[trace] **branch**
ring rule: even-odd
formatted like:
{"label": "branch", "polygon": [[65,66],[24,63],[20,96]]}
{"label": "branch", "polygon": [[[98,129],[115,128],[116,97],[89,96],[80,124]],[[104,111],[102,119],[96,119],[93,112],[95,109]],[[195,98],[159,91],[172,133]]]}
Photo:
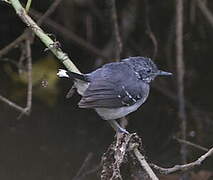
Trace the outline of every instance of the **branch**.
{"label": "branch", "polygon": [[19,105],[0,95],[0,100],[5,103],[12,107],[13,108],[21,112],[20,116],[17,118],[20,118],[23,114],[28,115],[30,114],[32,103],[32,58],[31,54],[30,39],[29,37],[28,39],[26,35],[30,35],[31,34],[27,33],[25,35],[23,34],[26,39],[25,42],[25,48],[24,50],[26,51],[27,67],[28,75],[27,73],[28,79],[27,96],[27,98],[26,107],[24,108]]}
{"label": "branch", "polygon": [[122,136],[116,136],[116,140],[110,145],[106,153],[103,154],[102,159],[102,166],[101,179],[104,180],[116,180],[114,179],[122,180],[122,177],[120,171],[120,167],[124,160],[124,156],[125,156],[129,141],[132,136],[132,134],[128,135],[129,134],[122,134]]}
{"label": "branch", "polygon": [[28,12],[30,8],[32,1],[33,0],[28,0],[25,8],[26,12]]}
{"label": "branch", "polygon": [[[121,57],[121,53],[122,51],[123,45],[120,34],[118,24],[118,20],[116,8],[116,4],[115,0],[106,0],[107,8],[109,8],[109,15],[112,27],[112,38],[114,42],[116,51],[115,49],[116,55],[115,53],[115,58],[117,62],[120,61]],[[126,117],[122,117],[124,118],[120,118],[120,121],[121,127],[125,128],[128,124],[128,121]]]}
{"label": "branch", "polygon": [[[101,57],[105,59],[107,58],[102,52],[91,44],[86,41],[80,37],[78,36],[74,33],[63,26],[55,22],[49,18],[45,18],[43,22],[47,25],[54,30],[58,32],[66,39],[70,40],[74,42],[78,45],[84,48],[89,52],[97,56]],[[39,19],[42,17],[42,14],[35,10],[31,9],[30,12],[30,13],[34,18]]]}
{"label": "branch", "polygon": [[71,179],[74,180],[81,180],[83,179],[90,174],[96,172],[100,169],[100,164],[95,166],[96,167],[93,167],[88,170],[88,166],[89,167],[92,165],[90,164],[93,154],[94,153],[88,153],[88,154],[85,159],[83,163],[77,173],[74,178]]}
{"label": "branch", "polygon": [[17,14],[26,25],[35,33],[46,46],[65,66],[68,70],[78,73],[80,73],[80,72],[77,68],[72,62],[69,58],[67,54],[62,51],[50,37],[46,34],[44,32],[31,18],[32,17],[28,16],[25,10],[22,6],[18,0],[10,0],[11,3]]}
{"label": "branch", "polygon": [[0,96],[0,101],[1,101],[7,104],[18,111],[22,113],[24,113],[25,112],[26,114],[25,110],[26,109],[13,102],[6,98],[1,95]]}
{"label": "branch", "polygon": [[155,174],[152,169],[151,169],[149,165],[145,159],[144,155],[142,155],[138,149],[138,144],[132,144],[133,147],[132,148],[134,151],[134,153],[137,158],[137,159],[139,162],[142,168],[144,169],[147,174],[149,178],[149,179],[154,180],[158,180],[157,176]]}
{"label": "branch", "polygon": [[110,145],[107,151],[102,157],[102,168],[101,179],[104,180],[122,180],[122,177],[120,171],[121,166],[124,162],[131,166],[132,170],[137,172],[139,171],[144,173],[144,176],[140,178],[145,177],[152,180],[158,180],[157,176],[154,173],[147,162],[146,161],[145,157],[141,153],[142,146],[141,139],[135,133],[130,135],[126,134],[121,134],[120,132],[120,136],[116,136],[116,140]]}
{"label": "branch", "polygon": [[213,29],[213,15],[210,10],[206,7],[206,4],[202,1],[200,0],[196,0],[198,5],[198,6],[203,14],[209,22]]}
{"label": "branch", "polygon": [[110,12],[109,10],[111,17],[112,26],[113,38],[114,42],[115,40],[116,52],[116,61],[120,61],[120,57],[122,50],[122,45],[123,47],[119,31],[118,22],[118,20],[116,8],[115,0],[107,0],[109,4]]}
{"label": "branch", "polygon": [[31,48],[30,40],[28,38],[26,41],[26,54],[27,62],[28,78],[28,83],[27,98],[27,106],[26,108],[28,113],[30,113],[32,104],[32,63]]}
{"label": "branch", "polygon": [[[176,59],[177,63],[176,67],[177,73],[177,79],[178,99],[178,115],[181,122],[180,126],[182,139],[186,140],[186,128],[187,124],[186,119],[185,105],[184,94],[184,70],[183,51],[183,0],[176,0]],[[184,144],[182,144],[181,149],[181,153],[182,163],[186,164],[187,152],[186,145]]]}
{"label": "branch", "polygon": [[[21,42],[25,40],[25,46],[24,50],[26,53],[27,54],[22,57],[27,59],[27,67],[28,75],[27,73],[28,78],[27,97],[27,101],[25,109],[2,96],[1,95],[0,100],[4,102],[10,106],[21,112],[21,113],[18,118],[19,118],[24,114],[29,115],[31,110],[32,102],[32,64],[31,47],[30,43],[31,44],[30,40],[31,38],[30,36],[32,35],[27,28],[24,33],[18,37],[18,38],[1,50],[0,51],[0,57],[4,55],[14,48],[14,47],[18,46]],[[62,0],[56,0],[50,7],[44,15],[39,20],[40,24],[41,24],[43,20],[47,17],[54,11],[57,6],[61,1]],[[26,7],[26,11],[28,11],[31,3],[31,0],[28,0],[27,3]]]}
{"label": "branch", "polygon": [[149,5],[148,0],[146,0],[144,1],[145,5],[145,16],[146,28],[146,32],[151,40],[153,44],[154,48],[153,47],[153,52],[152,59],[155,59],[158,51],[158,43],[154,33],[153,32],[151,28],[149,17]]}
{"label": "branch", "polygon": [[41,17],[37,22],[38,26],[40,26],[45,20],[46,19],[51,15],[62,1],[63,0],[55,0],[48,9]]}
{"label": "branch", "polygon": [[186,140],[180,139],[175,137],[174,139],[175,139],[180,143],[184,143],[185,144],[193,147],[201,150],[207,152],[208,150],[208,149],[204,147],[199,145]]}
{"label": "branch", "polygon": [[175,165],[174,167],[170,168],[163,168],[158,166],[154,164],[150,164],[150,166],[154,168],[162,174],[169,174],[174,173],[180,171],[184,172],[189,170],[202,164],[205,159],[212,155],[213,155],[213,146],[209,151],[200,157],[195,161],[187,164],[181,165]]}
{"label": "branch", "polygon": [[15,47],[19,45],[20,43],[26,39],[26,33],[25,32],[16,39],[8,45],[2,49],[0,51],[0,57],[4,56],[6,54]]}

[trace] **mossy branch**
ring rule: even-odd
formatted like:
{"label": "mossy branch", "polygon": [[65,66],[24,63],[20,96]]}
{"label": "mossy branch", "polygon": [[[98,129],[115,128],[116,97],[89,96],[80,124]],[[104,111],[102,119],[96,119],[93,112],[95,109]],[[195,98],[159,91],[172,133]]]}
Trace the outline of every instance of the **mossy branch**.
{"label": "mossy branch", "polygon": [[55,42],[46,34],[45,33],[35,22],[26,12],[25,10],[19,1],[20,0],[10,0],[11,3],[17,14],[21,19],[35,34],[55,56],[60,60],[69,71],[74,71],[72,72],[80,73],[80,71],[78,69],[69,58],[67,54],[62,51],[57,42]]}

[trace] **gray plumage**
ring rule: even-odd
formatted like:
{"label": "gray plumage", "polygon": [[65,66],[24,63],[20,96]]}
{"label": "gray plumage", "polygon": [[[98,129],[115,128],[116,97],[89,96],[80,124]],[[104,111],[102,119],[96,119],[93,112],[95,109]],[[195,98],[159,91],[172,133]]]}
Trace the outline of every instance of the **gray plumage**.
{"label": "gray plumage", "polygon": [[113,120],[123,117],[132,112],[138,109],[146,100],[148,96],[150,87],[150,82],[155,79],[156,76],[161,75],[171,75],[171,73],[160,71],[150,58],[138,57],[129,57],[131,58],[124,59],[120,62],[116,62],[107,64],[96,70],[90,73],[86,74],[78,74],[62,70],[57,74],[61,77],[66,77],[73,78],[75,83],[74,84],[78,92],[82,97],[78,105],[81,108],[94,108],[99,115],[105,120],[112,120],[113,124],[111,124],[115,129],[124,132],[128,132],[122,128]]}

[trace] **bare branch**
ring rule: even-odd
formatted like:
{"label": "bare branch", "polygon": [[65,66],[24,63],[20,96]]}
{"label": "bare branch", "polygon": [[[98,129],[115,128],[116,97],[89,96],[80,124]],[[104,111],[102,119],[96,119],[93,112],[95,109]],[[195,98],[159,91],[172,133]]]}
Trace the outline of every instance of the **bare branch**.
{"label": "bare branch", "polygon": [[[74,33],[63,26],[55,22],[49,18],[45,18],[43,22],[51,28],[58,32],[65,38],[74,42],[78,45],[84,48],[89,52],[95,55],[103,58],[106,59],[107,57],[98,49],[83,39],[75,34]],[[38,19],[42,17],[42,14],[35,10],[32,9],[31,8],[30,13],[34,18]]]}
{"label": "bare branch", "polygon": [[7,104],[11,107],[22,113],[25,113],[26,115],[25,108],[22,107],[13,102],[6,98],[1,95],[0,96],[0,100],[5,103]]}
{"label": "bare branch", "polygon": [[[14,48],[14,47],[18,45],[23,41],[25,40],[25,44],[24,51],[21,52],[26,52],[26,54],[24,53],[22,57],[21,55],[22,60],[19,62],[22,62],[26,57],[27,61],[27,74],[28,78],[27,97],[27,101],[25,109],[3,97],[1,97],[1,100],[9,105],[14,108],[20,111],[21,113],[18,118],[21,118],[23,114],[30,114],[32,103],[32,62],[31,49],[30,45],[31,43],[30,41],[32,34],[26,29],[24,33],[21,35],[15,40],[7,46],[1,50],[0,51],[0,57],[4,55]],[[52,5],[42,17],[39,21],[40,23],[41,24],[43,20],[47,17],[54,11],[57,6],[61,1],[62,0],[56,0]],[[31,3],[31,1],[28,1],[26,7],[26,11],[28,11]]]}
{"label": "bare branch", "polygon": [[[112,29],[113,38],[116,49],[115,47],[115,55],[116,61],[120,61],[122,49],[123,46],[119,30],[118,23],[118,19],[117,15],[116,6],[115,0],[106,0],[106,3],[109,9],[109,15],[111,19]],[[121,127],[125,128],[128,124],[127,118],[125,117],[121,118],[120,121]]]}
{"label": "bare branch", "polygon": [[184,143],[185,144],[193,147],[201,150],[207,152],[208,150],[208,149],[204,147],[199,145],[186,140],[180,139],[175,137],[176,140],[180,143]]}
{"label": "bare branch", "polygon": [[[186,119],[185,105],[184,94],[184,70],[183,51],[183,0],[176,0],[176,57],[177,65],[176,63],[177,75],[177,79],[178,99],[178,115],[181,122],[180,126],[182,139],[186,140],[186,128],[187,124]],[[184,144],[182,144],[181,149],[181,153],[182,163],[186,163],[187,153],[186,145]]]}
{"label": "bare branch", "polygon": [[152,59],[155,59],[158,51],[158,43],[154,33],[153,32],[151,28],[149,17],[149,7],[148,0],[143,1],[145,2],[145,6],[146,22],[146,32],[151,40],[153,44],[154,48],[153,52]]}
{"label": "bare branch", "polygon": [[207,8],[206,3],[200,0],[196,0],[198,5],[198,6],[203,14],[209,22],[213,29],[213,15],[209,9]]}
{"label": "bare branch", "polygon": [[27,97],[27,103],[26,108],[28,112],[29,113],[30,113],[32,104],[32,63],[31,48],[30,41],[28,38],[26,41],[26,50],[27,62],[28,78],[28,82]]}
{"label": "bare branch", "polygon": [[0,57],[4,56],[6,54],[15,47],[19,45],[19,43],[20,43],[25,40],[26,36],[26,33],[24,33],[21,35],[16,39],[8,45],[2,49],[0,51]]}
{"label": "bare branch", "polygon": [[78,171],[76,175],[73,179],[73,180],[77,180],[82,179],[81,176],[84,176],[84,171],[87,166],[88,166],[91,159],[93,155],[92,153],[88,153],[88,154],[85,159],[83,163]]}
{"label": "bare branch", "polygon": [[28,12],[30,8],[32,1],[33,0],[28,0],[25,8],[26,12]]}
{"label": "bare branch", "polygon": [[115,0],[107,0],[107,3],[109,3],[110,12],[109,10],[111,16],[112,26],[113,38],[115,41],[116,51],[115,49],[116,53],[116,61],[120,61],[120,57],[122,50],[122,45],[123,47],[119,31],[118,22],[118,20],[116,8]]}
{"label": "bare branch", "polygon": [[135,133],[129,135],[120,133],[120,134],[116,136],[116,141],[113,142],[108,149],[106,153],[105,152],[102,158],[102,163],[103,165],[101,177],[102,180],[122,180],[122,177],[120,171],[121,164],[124,163],[132,164],[134,170],[138,172],[138,168],[140,168],[139,170],[144,172],[145,176],[149,179],[154,180],[158,180],[157,176],[154,173],[147,162],[146,163],[145,157],[141,154],[140,149],[142,149],[142,145],[141,140]]}
{"label": "bare branch", "polygon": [[58,6],[62,1],[63,0],[55,0],[48,9],[41,17],[37,22],[38,26],[40,26],[44,21],[46,19],[55,11]]}
{"label": "bare branch", "polygon": [[30,40],[28,39],[26,39],[25,44],[26,55],[27,61],[27,67],[28,75],[27,73],[28,78],[27,97],[26,107],[24,108],[11,101],[4,97],[0,95],[0,100],[7,104],[13,108],[21,112],[21,113],[18,118],[18,119],[24,115],[29,115],[31,110],[32,102],[32,60],[31,53]]}
{"label": "bare branch", "polygon": [[163,168],[158,166],[154,164],[151,164],[149,165],[158,171],[162,174],[169,174],[174,173],[180,171],[184,172],[189,170],[202,164],[205,159],[212,155],[213,155],[213,149],[212,147],[209,151],[200,157],[195,161],[187,164],[181,165],[175,165],[174,167],[170,168]]}
{"label": "bare branch", "polygon": [[69,58],[67,54],[62,51],[61,48],[59,48],[55,46],[52,46],[55,44],[53,40],[46,34],[44,32],[33,20],[26,12],[24,8],[22,7],[21,3],[17,0],[10,0],[11,3],[17,14],[21,19],[40,39],[51,51],[66,67],[68,70],[79,73],[81,72],[78,69]]}
{"label": "bare branch", "polygon": [[116,136],[116,141],[113,142],[110,146],[107,151],[102,157],[102,168],[101,179],[104,180],[113,180],[117,179],[122,180],[122,177],[120,171],[120,167],[124,160],[124,157],[126,153],[127,147],[128,149],[128,144],[132,136],[132,134],[129,135],[125,134],[120,134]]}
{"label": "bare branch", "polygon": [[155,174],[152,169],[151,169],[149,165],[146,161],[144,156],[142,155],[138,149],[138,144],[132,144],[131,150],[132,148],[134,151],[134,153],[138,160],[141,166],[145,171],[147,174],[149,178],[149,179],[154,180],[158,180],[157,176]]}

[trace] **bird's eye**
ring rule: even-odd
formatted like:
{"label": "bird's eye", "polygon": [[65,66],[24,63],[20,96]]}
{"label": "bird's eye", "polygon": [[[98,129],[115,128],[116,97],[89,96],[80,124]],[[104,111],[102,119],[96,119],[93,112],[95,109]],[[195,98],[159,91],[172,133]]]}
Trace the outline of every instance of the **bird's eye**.
{"label": "bird's eye", "polygon": [[147,69],[146,71],[147,73],[151,73],[151,69]]}

